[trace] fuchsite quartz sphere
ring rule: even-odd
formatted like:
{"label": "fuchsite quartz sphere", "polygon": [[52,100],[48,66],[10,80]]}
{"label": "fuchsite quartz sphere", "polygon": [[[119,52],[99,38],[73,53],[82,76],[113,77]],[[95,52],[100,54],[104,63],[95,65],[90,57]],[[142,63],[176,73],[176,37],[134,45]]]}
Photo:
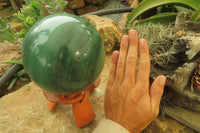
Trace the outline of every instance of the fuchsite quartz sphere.
{"label": "fuchsite quartz sphere", "polygon": [[104,64],[105,58],[104,45],[100,35],[94,27],[88,22],[83,18],[69,14],[64,13],[60,14],[56,14],[46,17],[34,24],[27,34],[24,40],[23,45],[22,51],[24,68],[27,72],[32,80],[39,86],[43,89],[49,92],[57,94],[64,94],[62,95],[71,94],[80,91],[88,87],[97,79],[101,72]]}

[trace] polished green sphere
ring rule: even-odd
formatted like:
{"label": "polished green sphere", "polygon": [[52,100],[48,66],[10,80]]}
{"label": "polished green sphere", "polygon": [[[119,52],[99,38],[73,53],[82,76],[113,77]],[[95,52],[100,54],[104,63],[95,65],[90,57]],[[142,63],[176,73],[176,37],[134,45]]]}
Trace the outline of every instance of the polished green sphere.
{"label": "polished green sphere", "polygon": [[88,87],[97,79],[101,72],[104,64],[105,58],[104,45],[100,35],[94,27],[88,22],[83,18],[69,14],[64,13],[60,14],[56,14],[46,17],[34,24],[27,34],[24,40],[23,45],[22,51],[24,68],[27,72],[32,80],[39,86],[43,89],[52,93],[65,95],[74,93],[82,90]]}

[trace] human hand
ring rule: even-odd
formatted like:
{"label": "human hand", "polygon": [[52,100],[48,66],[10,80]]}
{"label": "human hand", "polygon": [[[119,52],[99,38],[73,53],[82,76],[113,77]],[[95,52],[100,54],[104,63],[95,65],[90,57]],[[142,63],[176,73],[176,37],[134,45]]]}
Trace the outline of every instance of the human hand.
{"label": "human hand", "polygon": [[[120,51],[113,52],[112,58],[112,62],[109,76],[108,81],[106,88],[105,95],[104,106],[106,118],[118,123],[131,132],[136,133],[141,131],[158,115],[159,111],[159,106],[160,102],[163,92],[164,85],[166,80],[166,76],[159,76],[155,79],[150,88],[149,87],[150,66],[149,51],[147,43],[144,39],[138,40],[138,36],[135,30],[129,31],[129,36],[125,35],[121,38]],[[139,53],[139,58],[137,57]],[[138,70],[135,69],[138,67]]]}

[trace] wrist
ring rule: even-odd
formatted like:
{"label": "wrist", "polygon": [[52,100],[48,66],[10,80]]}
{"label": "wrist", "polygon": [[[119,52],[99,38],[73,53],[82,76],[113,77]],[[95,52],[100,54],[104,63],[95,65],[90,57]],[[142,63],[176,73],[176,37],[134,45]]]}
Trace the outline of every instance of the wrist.
{"label": "wrist", "polygon": [[139,130],[135,128],[133,128],[133,124],[131,124],[131,125],[126,122],[122,122],[118,121],[108,118],[105,119],[113,122],[119,125],[131,133],[139,133],[143,130]]}
{"label": "wrist", "polygon": [[93,132],[94,133],[100,133],[104,132],[105,133],[113,133],[111,132],[116,133],[130,133],[128,130],[119,124],[109,119],[102,119],[99,123],[98,125]]}

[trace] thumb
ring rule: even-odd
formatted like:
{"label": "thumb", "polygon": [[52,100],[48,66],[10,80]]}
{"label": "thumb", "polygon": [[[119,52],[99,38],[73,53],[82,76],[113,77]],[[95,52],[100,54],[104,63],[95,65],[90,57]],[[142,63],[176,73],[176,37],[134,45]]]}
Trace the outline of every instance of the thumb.
{"label": "thumb", "polygon": [[166,77],[164,76],[158,76],[154,81],[150,89],[150,95],[152,108],[152,112],[156,113],[156,115],[158,115],[159,109],[159,107],[161,99],[163,92],[166,79]]}

